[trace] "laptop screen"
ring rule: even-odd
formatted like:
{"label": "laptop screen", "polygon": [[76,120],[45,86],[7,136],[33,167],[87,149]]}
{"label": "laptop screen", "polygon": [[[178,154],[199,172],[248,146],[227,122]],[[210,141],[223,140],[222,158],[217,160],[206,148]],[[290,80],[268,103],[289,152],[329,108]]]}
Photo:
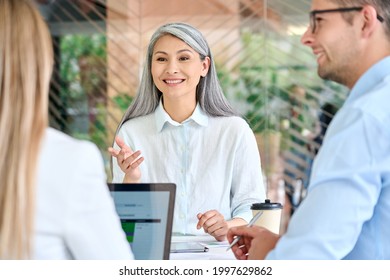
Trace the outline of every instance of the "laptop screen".
{"label": "laptop screen", "polygon": [[131,184],[109,183],[108,185],[115,204],[116,210],[120,218],[123,229],[129,242],[136,260],[156,260],[169,259],[170,246],[172,230],[173,216],[176,185],[166,183],[158,184]]}

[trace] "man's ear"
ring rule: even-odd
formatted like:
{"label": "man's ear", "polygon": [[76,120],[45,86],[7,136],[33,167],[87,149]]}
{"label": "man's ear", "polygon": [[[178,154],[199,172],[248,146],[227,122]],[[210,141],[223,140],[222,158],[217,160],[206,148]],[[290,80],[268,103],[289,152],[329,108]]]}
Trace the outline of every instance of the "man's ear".
{"label": "man's ear", "polygon": [[363,19],[362,34],[365,37],[369,37],[373,33],[379,23],[380,25],[381,23],[377,18],[377,12],[375,8],[369,5],[365,5],[367,6],[364,6],[362,11],[363,15]]}

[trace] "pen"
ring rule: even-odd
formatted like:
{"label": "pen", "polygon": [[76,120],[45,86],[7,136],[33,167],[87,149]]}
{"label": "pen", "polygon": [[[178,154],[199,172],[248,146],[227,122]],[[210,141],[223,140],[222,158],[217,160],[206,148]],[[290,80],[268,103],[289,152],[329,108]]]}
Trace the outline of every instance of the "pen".
{"label": "pen", "polygon": [[[248,224],[247,227],[250,227],[254,225],[257,220],[258,220],[263,213],[263,211],[259,211],[251,220]],[[236,236],[232,243],[230,245],[227,249],[226,251],[228,251],[230,249],[240,240],[241,236]]]}

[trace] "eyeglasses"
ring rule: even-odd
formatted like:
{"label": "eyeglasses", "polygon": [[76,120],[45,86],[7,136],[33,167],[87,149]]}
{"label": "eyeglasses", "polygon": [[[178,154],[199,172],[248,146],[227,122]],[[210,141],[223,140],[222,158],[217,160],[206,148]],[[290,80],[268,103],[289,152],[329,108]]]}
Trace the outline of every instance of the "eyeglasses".
{"label": "eyeglasses", "polygon": [[[344,8],[333,9],[319,10],[314,10],[310,12],[310,26],[312,30],[312,33],[315,33],[316,29],[316,16],[317,14],[330,13],[339,12],[343,13],[345,12],[360,11],[364,8],[362,7],[346,7]],[[377,14],[377,19],[381,22],[385,21],[383,20],[385,19],[381,16]]]}

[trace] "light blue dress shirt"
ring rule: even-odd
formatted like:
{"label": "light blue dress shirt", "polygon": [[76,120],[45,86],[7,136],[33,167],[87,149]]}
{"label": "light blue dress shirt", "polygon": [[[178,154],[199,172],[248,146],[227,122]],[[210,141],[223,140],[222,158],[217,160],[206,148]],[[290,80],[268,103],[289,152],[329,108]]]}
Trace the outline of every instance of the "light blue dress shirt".
{"label": "light blue dress shirt", "polygon": [[357,82],[343,106],[336,115],[327,131],[323,145],[314,163],[310,186],[308,195],[293,216],[290,222],[287,233],[280,239],[275,249],[268,254],[267,259],[390,259],[390,56],[371,67]]}
{"label": "light blue dress shirt", "polygon": [[[234,217],[239,217],[249,221],[252,216],[250,204],[265,201],[265,190],[262,177],[259,152],[254,135],[248,124],[241,117],[209,117],[197,106],[191,117],[181,123],[172,120],[166,112],[160,102],[154,113],[129,120],[121,127],[118,134],[132,149],[141,151],[145,159],[140,166],[142,174],[141,182],[159,183],[164,182],[176,183],[177,187],[174,216],[173,232],[201,235],[205,234],[203,229],[197,230],[196,225],[198,221],[196,214],[216,209],[228,220]],[[114,158],[113,163],[113,182],[123,182],[124,175]]]}

